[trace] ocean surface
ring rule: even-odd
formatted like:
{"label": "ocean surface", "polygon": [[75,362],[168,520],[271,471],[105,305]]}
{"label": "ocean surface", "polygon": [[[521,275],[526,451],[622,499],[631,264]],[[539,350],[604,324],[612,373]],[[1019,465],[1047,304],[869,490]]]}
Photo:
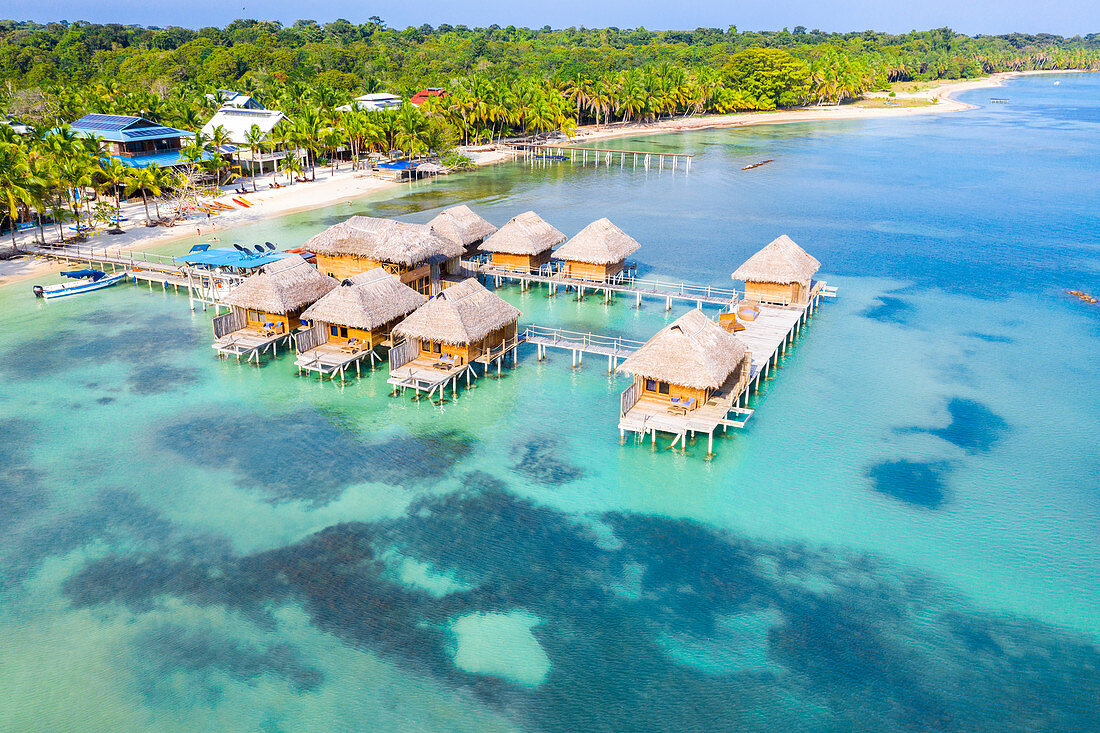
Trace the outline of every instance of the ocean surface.
{"label": "ocean surface", "polygon": [[[571,370],[568,353],[522,351],[519,366],[440,405],[391,396],[384,369],[342,385],[299,376],[286,356],[257,367],[214,359],[209,313],[189,311],[185,296],[130,285],[54,302],[36,301],[27,282],[0,288],[0,444],[0,731],[333,731],[1100,730],[1100,308],[1069,297],[1065,290],[1100,290],[1100,75],[1051,75],[961,95],[981,109],[927,117],[774,126],[608,141],[607,146],[697,153],[690,173],[561,163],[499,165],[222,233],[223,241],[292,245],[355,212],[424,222],[445,206],[465,202],[497,225],[531,208],[569,235],[605,215],[644,244],[635,257],[647,275],[728,287],[734,267],[776,236],[786,233],[824,263],[819,277],[839,287],[839,298],[824,303],[758,396],[749,426],[716,439],[712,461],[703,438],[682,451],[619,440],[618,395],[628,382],[596,357]],[[685,310],[655,301],[574,299],[501,288],[529,322],[644,339]],[[776,162],[742,173],[741,166],[765,158]]]}

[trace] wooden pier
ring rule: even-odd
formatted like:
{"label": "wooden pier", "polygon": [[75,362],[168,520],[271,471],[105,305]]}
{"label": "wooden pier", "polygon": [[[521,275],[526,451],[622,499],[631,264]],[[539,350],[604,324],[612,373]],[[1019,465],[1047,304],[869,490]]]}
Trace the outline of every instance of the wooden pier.
{"label": "wooden pier", "polygon": [[610,301],[614,293],[634,294],[636,306],[640,306],[642,297],[664,299],[667,310],[671,310],[674,301],[685,301],[693,303],[698,307],[707,304],[732,309],[741,298],[740,291],[720,287],[695,285],[687,283],[638,278],[632,275],[625,275],[606,282],[587,280],[560,275],[546,268],[535,271],[496,267],[473,259],[461,261],[466,275],[493,278],[496,284],[503,280],[518,281],[524,290],[532,283],[546,284],[551,297],[561,289],[576,291],[578,299],[583,299],[587,292],[601,293],[606,301]]}
{"label": "wooden pier", "polygon": [[706,433],[708,437],[708,455],[712,455],[714,434],[720,427],[724,433],[729,427],[743,428],[755,410],[748,407],[750,395],[759,391],[761,382],[767,379],[816,309],[822,297],[835,297],[836,289],[819,280],[813,284],[806,304],[785,306],[767,305],[756,306],[758,314],[753,320],[743,321],[744,329],[735,334],[746,346],[748,367],[733,375],[699,408],[689,411],[671,412],[666,402],[649,399],[638,393],[637,383],[631,384],[621,395],[619,430],[623,439],[628,431],[642,441],[648,435],[655,446],[658,432],[669,433],[674,436],[669,448],[686,447],[687,440],[697,434]]}
{"label": "wooden pier", "polygon": [[215,339],[211,346],[217,351],[219,357],[236,358],[239,362],[243,356],[250,363],[259,363],[261,356],[270,351],[273,358],[278,356],[278,349],[280,345],[288,346],[293,343],[294,334],[278,329],[261,329],[249,326],[239,309],[233,309],[228,313],[215,317],[212,322]]}
{"label": "wooden pier", "polygon": [[205,312],[209,306],[219,307],[221,296],[243,281],[243,276],[188,266],[174,262],[172,257],[151,253],[115,248],[101,248],[77,245],[41,245],[35,253],[37,257],[58,262],[78,264],[111,272],[126,270],[133,283],[145,282],[151,290],[159,284],[165,292],[170,286],[176,293],[182,288],[187,289],[191,311],[196,310],[196,304],[200,304]]}
{"label": "wooden pier", "polygon": [[587,165],[590,161],[598,166],[602,163],[609,168],[617,163],[620,168],[624,168],[629,161],[633,170],[640,165],[647,170],[653,166],[662,172],[666,167],[671,171],[675,171],[680,164],[685,172],[689,172],[694,154],[688,153],[670,153],[636,150],[614,149],[544,143],[509,143],[526,160],[552,159],[556,156],[565,156],[572,163]]}
{"label": "wooden pier", "polygon": [[618,360],[628,356],[645,342],[635,340],[536,325],[532,324],[524,327],[521,335],[526,343],[535,344],[537,348],[537,357],[539,361],[545,360],[548,347],[571,351],[572,357],[572,365],[575,369],[583,364],[583,357],[585,353],[608,357],[608,372],[613,373],[618,364]]}

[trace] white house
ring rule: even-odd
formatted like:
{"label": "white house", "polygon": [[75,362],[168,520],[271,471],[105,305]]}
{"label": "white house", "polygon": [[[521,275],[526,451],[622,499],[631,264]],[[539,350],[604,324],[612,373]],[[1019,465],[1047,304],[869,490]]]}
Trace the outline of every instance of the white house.
{"label": "white house", "polygon": [[388,110],[400,108],[403,104],[403,100],[398,96],[388,93],[374,93],[358,96],[353,102],[336,108],[336,111],[345,112],[355,110]]}
{"label": "white house", "polygon": [[272,132],[281,124],[286,124],[290,121],[281,111],[223,106],[204,126],[200,133],[210,139],[215,128],[221,125],[228,134],[228,145],[223,145],[220,153],[230,154],[253,171],[257,168],[262,172],[266,163],[270,161],[273,165],[288,155],[286,150],[250,150],[247,146],[248,133],[255,124],[262,133],[264,142],[270,142]]}

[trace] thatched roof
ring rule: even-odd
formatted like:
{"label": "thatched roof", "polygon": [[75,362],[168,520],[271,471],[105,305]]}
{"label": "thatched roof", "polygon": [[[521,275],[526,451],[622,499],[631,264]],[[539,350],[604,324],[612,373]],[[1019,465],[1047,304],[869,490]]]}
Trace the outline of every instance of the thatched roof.
{"label": "thatched roof", "polygon": [[787,284],[809,281],[820,267],[820,262],[807,253],[786,235],[781,235],[752,256],[731,275],[734,280]]}
{"label": "thatched roof", "polygon": [[465,250],[461,245],[436,233],[428,225],[407,223],[389,219],[360,216],[354,216],[310,238],[303,246],[307,251],[326,256],[357,256],[375,261],[411,267],[419,265],[438,255],[448,258],[461,255]]}
{"label": "thatched roof", "polygon": [[427,224],[439,234],[447,238],[467,246],[483,240],[497,231],[495,226],[478,215],[465,205],[458,205],[444,210]]}
{"label": "thatched roof", "polygon": [[438,341],[454,345],[463,345],[479,341],[491,332],[516,321],[521,314],[519,310],[488,290],[475,279],[471,278],[446,288],[406,318],[394,329],[394,333],[409,338]]}
{"label": "thatched roof", "polygon": [[336,280],[320,272],[299,255],[295,254],[264,265],[227,294],[223,299],[224,304],[276,314],[285,314],[312,304],[338,285]]}
{"label": "thatched roof", "polygon": [[372,330],[407,315],[426,302],[428,298],[400,281],[398,277],[377,267],[366,272],[355,275],[343,282],[303,312],[302,318],[366,330]]}
{"label": "thatched roof", "polygon": [[641,246],[638,242],[628,235],[606,218],[602,218],[593,222],[555,251],[554,256],[558,259],[600,265],[604,265],[621,262]]}
{"label": "thatched roof", "polygon": [[740,339],[726,331],[696,308],[657,333],[619,366],[619,370],[639,377],[653,379],[692,388],[719,388],[742,361],[746,353],[746,347]]}
{"label": "thatched roof", "polygon": [[566,236],[532,211],[527,211],[513,218],[480,245],[481,250],[494,253],[522,255],[537,255],[566,240]]}

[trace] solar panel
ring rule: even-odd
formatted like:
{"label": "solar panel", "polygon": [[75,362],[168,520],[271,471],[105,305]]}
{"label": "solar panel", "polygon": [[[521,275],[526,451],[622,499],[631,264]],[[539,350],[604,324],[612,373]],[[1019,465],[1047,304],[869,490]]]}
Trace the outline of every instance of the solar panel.
{"label": "solar panel", "polygon": [[127,116],[96,114],[89,114],[74,122],[71,126],[81,128],[108,131],[121,131],[134,122],[137,118]]}
{"label": "solar panel", "polygon": [[177,135],[180,133],[175,129],[162,126],[155,126],[157,127],[141,128],[126,131],[127,137],[136,138],[159,137],[168,137]]}

